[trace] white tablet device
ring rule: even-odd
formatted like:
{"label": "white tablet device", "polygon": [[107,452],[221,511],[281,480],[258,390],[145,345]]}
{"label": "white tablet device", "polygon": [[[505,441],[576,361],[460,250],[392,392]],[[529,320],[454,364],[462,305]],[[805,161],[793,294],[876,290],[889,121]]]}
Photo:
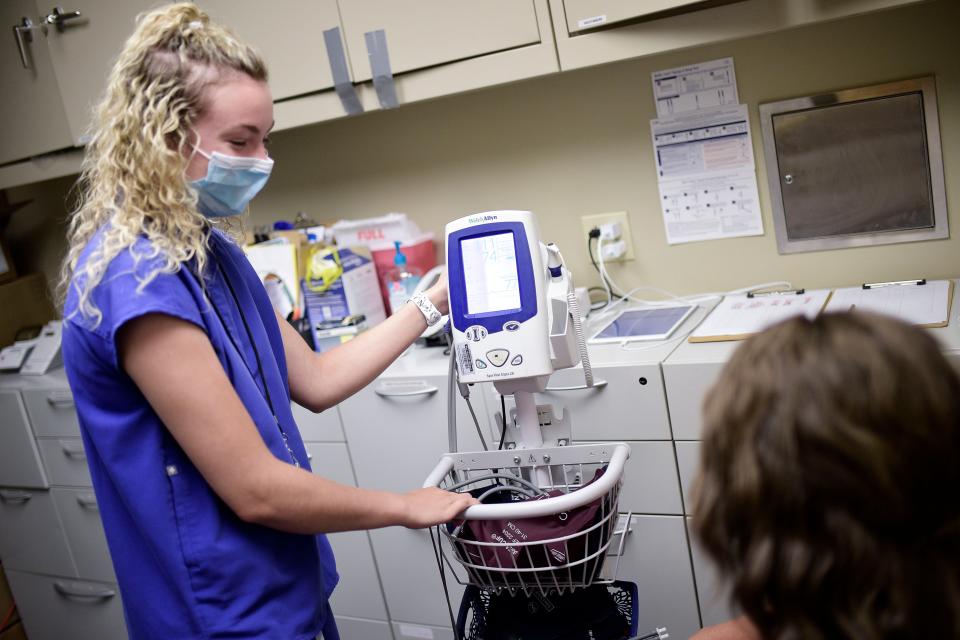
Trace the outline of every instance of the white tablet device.
{"label": "white tablet device", "polygon": [[589,343],[621,342],[639,340],[660,340],[668,338],[676,329],[694,310],[696,306],[673,306],[669,307],[654,307],[638,309],[627,309],[621,312],[610,321],[604,323],[589,339]]}

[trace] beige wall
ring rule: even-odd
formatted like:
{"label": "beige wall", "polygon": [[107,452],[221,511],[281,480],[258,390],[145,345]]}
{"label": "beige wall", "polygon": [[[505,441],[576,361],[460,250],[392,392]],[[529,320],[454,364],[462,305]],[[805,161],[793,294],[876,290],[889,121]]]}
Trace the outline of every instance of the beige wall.
{"label": "beige wall", "polygon": [[[793,31],[576,71],[275,134],[271,153],[278,162],[272,180],[253,206],[253,221],[265,221],[302,211],[319,220],[363,217],[401,210],[441,238],[445,222],[469,213],[500,208],[530,209],[538,214],[544,237],[559,243],[580,284],[598,282],[589,264],[579,218],[583,215],[622,210],[629,212],[637,260],[612,268],[613,276],[625,286],[653,285],[681,293],[728,289],[763,281],[786,279],[798,286],[815,287],[917,277],[937,278],[960,275],[960,18],[960,1],[939,0],[922,5]],[[936,74],[952,238],[948,240],[780,256],[776,250],[757,113],[759,103],[825,91],[930,74]],[[652,70],[733,55],[741,100],[750,104],[765,236],[667,246],[659,207],[648,122],[655,115],[649,76]],[[41,191],[45,209],[33,213],[56,217],[68,180],[13,191],[16,198]],[[57,252],[56,243],[45,239],[39,253]],[[53,221],[45,227],[48,235],[58,228]],[[41,269],[50,259],[34,257]]]}

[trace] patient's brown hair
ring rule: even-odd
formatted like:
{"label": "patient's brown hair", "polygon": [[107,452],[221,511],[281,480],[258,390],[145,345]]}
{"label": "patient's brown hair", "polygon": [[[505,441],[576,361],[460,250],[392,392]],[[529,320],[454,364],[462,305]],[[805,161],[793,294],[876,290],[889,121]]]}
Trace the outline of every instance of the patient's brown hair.
{"label": "patient's brown hair", "polygon": [[733,599],[757,626],[765,640],[960,638],[960,380],[928,332],[885,317],[856,312],[790,320],[754,336],[739,347],[706,399],[700,474],[693,493],[694,528],[702,544],[731,584]]}

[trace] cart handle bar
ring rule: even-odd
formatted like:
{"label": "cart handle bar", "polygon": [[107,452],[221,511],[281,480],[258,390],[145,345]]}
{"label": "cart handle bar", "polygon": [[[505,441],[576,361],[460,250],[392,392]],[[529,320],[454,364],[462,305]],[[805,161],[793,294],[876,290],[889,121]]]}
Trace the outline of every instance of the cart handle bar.
{"label": "cart handle bar", "polygon": [[[629,446],[621,443],[615,445],[610,461],[605,471],[600,477],[582,488],[567,494],[546,499],[504,504],[484,504],[471,506],[457,517],[466,520],[484,520],[537,517],[556,514],[575,509],[604,496],[612,490],[621,479],[625,463],[629,456]],[[423,488],[438,487],[449,472],[453,470],[455,464],[452,455],[444,455],[424,483]]]}

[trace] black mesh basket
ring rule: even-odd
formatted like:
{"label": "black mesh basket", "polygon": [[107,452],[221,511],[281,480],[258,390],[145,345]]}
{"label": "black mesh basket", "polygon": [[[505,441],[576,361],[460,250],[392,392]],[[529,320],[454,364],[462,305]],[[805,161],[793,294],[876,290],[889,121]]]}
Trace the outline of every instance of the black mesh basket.
{"label": "black mesh basket", "polygon": [[611,584],[598,584],[568,592],[534,592],[528,595],[506,591],[495,592],[468,585],[461,603],[457,624],[460,637],[466,640],[609,640],[631,638],[637,636],[637,587],[633,582],[616,581]]}

